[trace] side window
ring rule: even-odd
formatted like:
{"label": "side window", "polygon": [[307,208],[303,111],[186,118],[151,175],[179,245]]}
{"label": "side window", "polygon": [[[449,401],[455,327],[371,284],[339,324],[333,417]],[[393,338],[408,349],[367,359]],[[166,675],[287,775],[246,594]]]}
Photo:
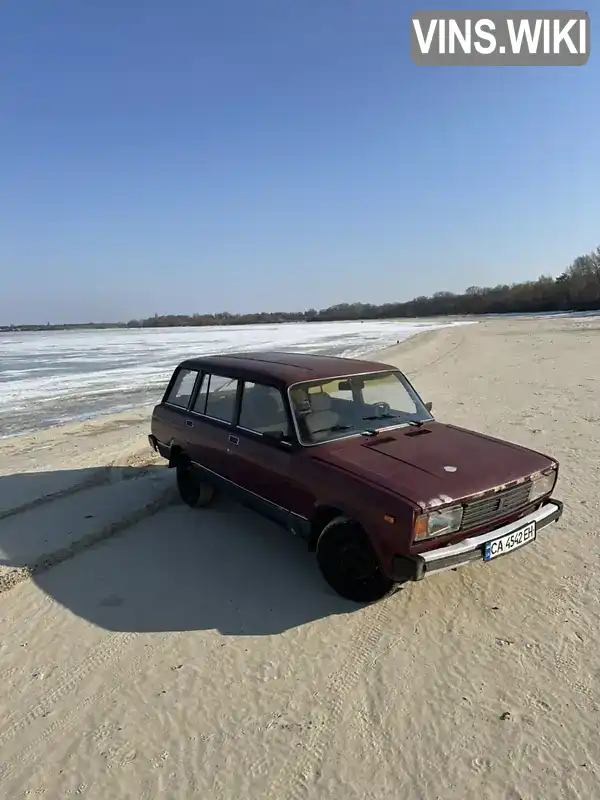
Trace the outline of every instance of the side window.
{"label": "side window", "polygon": [[240,412],[239,425],[247,429],[261,433],[275,433],[280,431],[286,436],[290,434],[290,426],[281,392],[277,388],[245,381],[244,386]]}
{"label": "side window", "polygon": [[194,370],[181,369],[179,372],[167,398],[167,402],[174,405],[182,407],[187,407],[194,387],[198,372]]}
{"label": "side window", "polygon": [[208,416],[230,423],[233,421],[236,404],[237,390],[239,382],[238,379],[233,379],[213,374],[204,376],[204,381],[207,385],[202,387],[201,394],[205,394],[205,406],[204,413]]}

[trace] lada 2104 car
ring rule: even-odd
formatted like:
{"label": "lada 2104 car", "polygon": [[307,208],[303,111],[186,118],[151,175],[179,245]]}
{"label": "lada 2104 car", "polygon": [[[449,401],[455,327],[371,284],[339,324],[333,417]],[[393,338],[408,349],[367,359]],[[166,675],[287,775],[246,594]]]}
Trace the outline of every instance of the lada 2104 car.
{"label": "lada 2104 car", "polygon": [[396,584],[475,561],[489,561],[534,542],[539,532],[562,515],[562,503],[552,498],[559,467],[553,458],[520,446],[433,419],[431,403],[424,403],[406,377],[394,366],[360,360],[281,352],[257,352],[187,359],[175,369],[162,400],[153,410],[149,443],[175,468],[180,497],[191,507],[208,505],[220,488],[308,541],[326,581],[341,596],[359,602],[375,601],[388,593]]}

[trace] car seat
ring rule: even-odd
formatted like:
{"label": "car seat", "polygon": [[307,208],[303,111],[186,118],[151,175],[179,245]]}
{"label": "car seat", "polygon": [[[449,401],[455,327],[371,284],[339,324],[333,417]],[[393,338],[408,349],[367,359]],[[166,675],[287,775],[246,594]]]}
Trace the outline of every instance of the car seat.
{"label": "car seat", "polygon": [[262,433],[287,429],[287,419],[279,393],[274,388],[257,384],[244,397],[242,403],[242,414],[240,418],[240,425]]}
{"label": "car seat", "polygon": [[310,399],[311,411],[303,418],[312,441],[321,441],[329,436],[331,427],[339,423],[340,418],[338,414],[331,409],[332,401],[330,396],[323,392],[308,395]]}

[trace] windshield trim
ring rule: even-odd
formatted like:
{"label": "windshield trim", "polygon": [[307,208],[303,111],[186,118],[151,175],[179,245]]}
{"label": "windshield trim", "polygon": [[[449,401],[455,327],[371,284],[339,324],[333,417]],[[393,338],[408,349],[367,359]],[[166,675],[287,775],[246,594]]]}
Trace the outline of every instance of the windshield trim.
{"label": "windshield trim", "polygon": [[378,433],[382,431],[395,430],[411,426],[410,422],[405,422],[394,425],[385,426],[381,428],[369,427],[329,439],[318,442],[303,442],[290,393],[292,389],[306,384],[313,385],[338,380],[347,380],[358,377],[385,375],[391,374],[400,375],[402,384],[407,391],[414,394],[428,416],[423,420],[423,424],[436,420],[427,410],[421,397],[405,375],[398,369],[388,369],[330,376],[319,378],[297,381],[287,386],[286,393],[293,425],[298,443],[303,447],[316,447],[361,436],[365,436],[365,432],[370,430]]}

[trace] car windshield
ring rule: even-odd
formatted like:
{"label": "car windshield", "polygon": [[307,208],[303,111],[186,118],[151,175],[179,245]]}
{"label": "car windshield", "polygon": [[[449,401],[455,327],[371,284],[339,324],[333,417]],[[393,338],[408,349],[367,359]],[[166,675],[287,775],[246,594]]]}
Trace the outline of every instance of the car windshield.
{"label": "car windshield", "polygon": [[347,436],[373,432],[400,425],[418,425],[432,418],[419,397],[403,375],[395,370],[377,373],[358,375],[296,384],[289,389],[292,410],[297,423],[301,441],[306,444],[314,444]]}

